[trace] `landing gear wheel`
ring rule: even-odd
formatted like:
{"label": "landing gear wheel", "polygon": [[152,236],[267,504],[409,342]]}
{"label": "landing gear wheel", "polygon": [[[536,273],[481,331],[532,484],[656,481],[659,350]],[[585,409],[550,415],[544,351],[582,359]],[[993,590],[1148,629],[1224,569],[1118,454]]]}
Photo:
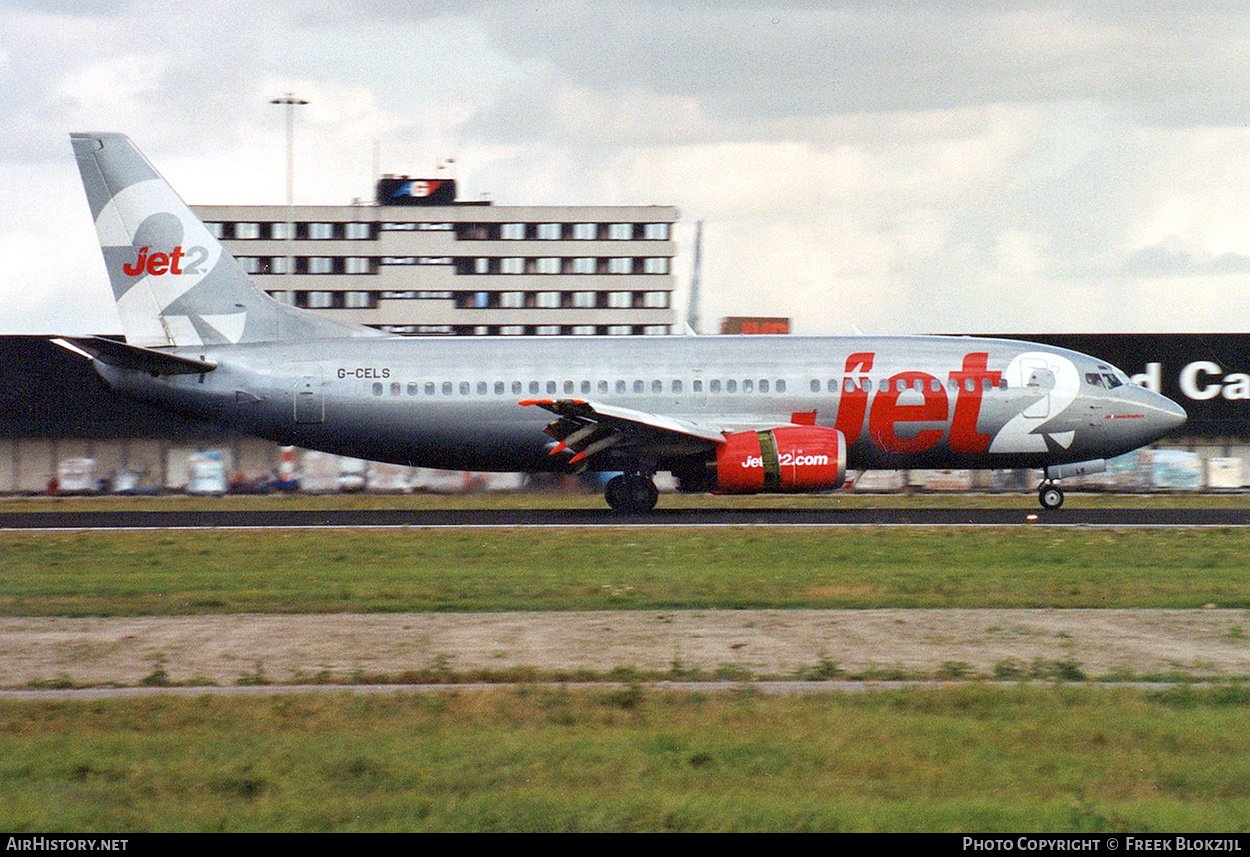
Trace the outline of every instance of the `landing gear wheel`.
{"label": "landing gear wheel", "polygon": [[651,478],[640,474],[621,474],[610,480],[605,489],[605,498],[612,509],[618,512],[629,514],[645,514],[653,510],[658,500],[658,490]]}
{"label": "landing gear wheel", "polygon": [[1063,505],[1064,499],[1064,493],[1060,488],[1054,485],[1043,485],[1039,490],[1039,501],[1042,507],[1048,510],[1054,510],[1058,509]]}

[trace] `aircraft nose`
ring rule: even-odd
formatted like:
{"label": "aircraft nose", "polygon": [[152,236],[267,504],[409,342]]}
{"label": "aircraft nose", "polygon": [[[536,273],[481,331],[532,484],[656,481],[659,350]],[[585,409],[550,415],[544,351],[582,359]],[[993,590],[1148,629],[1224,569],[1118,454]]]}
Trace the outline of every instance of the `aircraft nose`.
{"label": "aircraft nose", "polygon": [[1134,404],[1145,409],[1147,432],[1153,440],[1163,437],[1177,429],[1187,421],[1187,413],[1180,405],[1165,396],[1143,388],[1135,388],[1129,387],[1133,390]]}

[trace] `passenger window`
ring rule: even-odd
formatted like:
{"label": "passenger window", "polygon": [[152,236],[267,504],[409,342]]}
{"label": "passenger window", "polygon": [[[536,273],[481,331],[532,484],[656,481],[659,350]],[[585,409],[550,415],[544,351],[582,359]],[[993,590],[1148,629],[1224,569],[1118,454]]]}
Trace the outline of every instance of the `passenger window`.
{"label": "passenger window", "polygon": [[734,380],[727,380],[725,387],[727,393],[735,393],[737,390],[737,382]]}
{"label": "passenger window", "polygon": [[418,394],[419,389],[419,385],[415,382],[410,382],[407,386],[407,392],[409,396],[414,396]]}
{"label": "passenger window", "polygon": [[635,380],[633,386],[633,390],[635,394],[640,394],[645,392],[645,383],[641,380]]}
{"label": "passenger window", "polygon": [[829,379],[827,382],[827,391],[831,393],[838,391],[838,381],[835,379]]}
{"label": "passenger window", "polygon": [[435,394],[436,390],[436,386],[434,382],[427,382],[424,386],[424,391],[427,396],[431,396]]}
{"label": "passenger window", "polygon": [[470,392],[470,384],[467,382],[461,382],[459,386],[459,390],[461,395],[468,395]]}
{"label": "passenger window", "polygon": [[482,381],[477,383],[477,395],[486,395],[488,390],[488,386],[486,382]]}
{"label": "passenger window", "polygon": [[372,386],[373,395],[377,396],[381,396],[383,393],[383,385],[379,382],[375,382]]}
{"label": "passenger window", "polygon": [[786,392],[786,380],[777,380],[775,387],[777,393],[782,393]]}
{"label": "passenger window", "polygon": [[761,379],[759,383],[759,390],[761,393],[765,393],[769,392],[769,381]]}
{"label": "passenger window", "polygon": [[703,390],[703,384],[701,379],[697,379],[692,382],[692,392],[697,393],[701,393]]}
{"label": "passenger window", "polygon": [[674,380],[672,383],[672,389],[673,393],[683,393],[683,382],[680,380]]}
{"label": "passenger window", "polygon": [[600,394],[607,394],[609,390],[609,386],[607,380],[600,380],[597,385],[597,389]]}
{"label": "passenger window", "polygon": [[497,381],[494,385],[494,391],[495,395],[502,395],[505,391],[505,384],[501,381]]}
{"label": "passenger window", "polygon": [[453,384],[450,382],[444,382],[442,385],[442,391],[443,395],[451,395],[453,391]]}
{"label": "passenger window", "polygon": [[535,381],[531,381],[528,388],[530,394],[538,394],[540,391],[540,386],[539,382]]}
{"label": "passenger window", "polygon": [[721,380],[711,380],[709,384],[710,392],[716,394],[721,392]]}
{"label": "passenger window", "polygon": [[742,389],[744,393],[752,393],[754,388],[753,381],[749,380],[744,380]]}
{"label": "passenger window", "polygon": [[653,380],[652,385],[652,391],[655,395],[663,392],[663,385],[662,381],[658,380]]}
{"label": "passenger window", "polygon": [[518,381],[513,381],[511,385],[511,389],[513,394],[520,395],[523,391],[523,387],[522,382]]}
{"label": "passenger window", "polygon": [[565,394],[571,394],[575,391],[575,386],[574,382],[570,380],[566,380],[564,383],[563,388]]}
{"label": "passenger window", "polygon": [[810,391],[813,393],[819,393],[821,388],[821,382],[817,379],[812,379],[810,383]]}
{"label": "passenger window", "polygon": [[615,389],[617,394],[624,394],[627,390],[627,386],[625,380],[618,379],[615,384]]}
{"label": "passenger window", "polygon": [[390,391],[391,395],[396,396],[400,395],[402,391],[402,385],[398,382],[392,382],[390,386]]}

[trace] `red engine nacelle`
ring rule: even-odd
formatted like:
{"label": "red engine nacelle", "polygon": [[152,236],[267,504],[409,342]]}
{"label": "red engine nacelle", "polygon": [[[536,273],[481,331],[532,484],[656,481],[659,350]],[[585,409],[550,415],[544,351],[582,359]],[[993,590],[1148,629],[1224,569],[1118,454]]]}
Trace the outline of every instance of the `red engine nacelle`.
{"label": "red engine nacelle", "polygon": [[767,431],[750,431],[727,435],[725,444],[718,450],[716,461],[716,493],[804,492],[836,489],[844,483],[846,474],[846,441],[842,432],[831,428],[812,426],[785,426]]}

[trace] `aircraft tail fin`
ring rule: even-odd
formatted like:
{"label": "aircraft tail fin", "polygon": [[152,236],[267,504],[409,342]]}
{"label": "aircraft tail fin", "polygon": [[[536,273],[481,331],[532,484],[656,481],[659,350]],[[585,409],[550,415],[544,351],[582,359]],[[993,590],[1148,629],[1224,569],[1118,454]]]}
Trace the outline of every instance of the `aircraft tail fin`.
{"label": "aircraft tail fin", "polygon": [[252,282],[247,274],[125,135],[111,133],[73,133],[70,137],[128,344],[145,347],[213,345],[298,338],[321,338],[378,335],[372,328],[338,322],[273,300]]}

